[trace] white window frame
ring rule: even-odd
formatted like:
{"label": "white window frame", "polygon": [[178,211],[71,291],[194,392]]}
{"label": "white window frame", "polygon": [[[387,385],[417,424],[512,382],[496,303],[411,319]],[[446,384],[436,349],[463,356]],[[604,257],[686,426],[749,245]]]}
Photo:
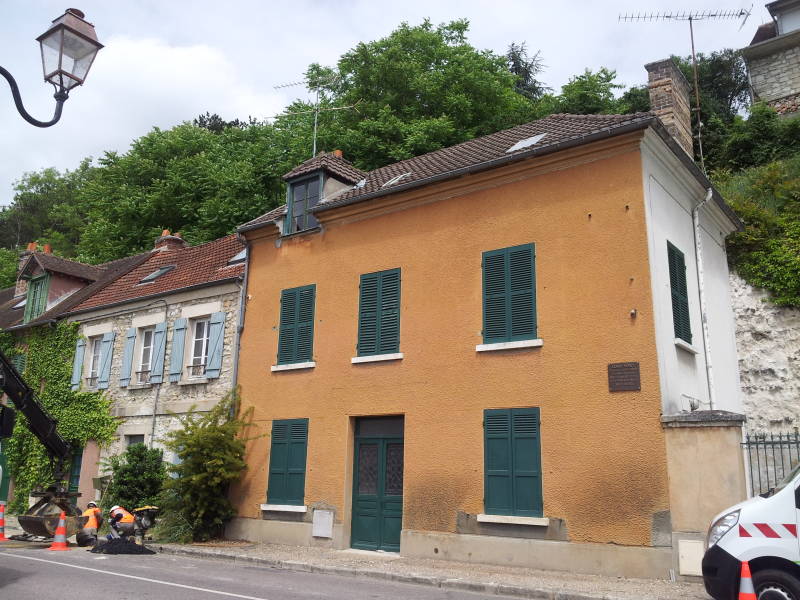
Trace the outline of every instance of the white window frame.
{"label": "white window frame", "polygon": [[[190,343],[187,354],[186,369],[187,377],[191,379],[205,378],[208,359],[210,336],[210,315],[190,320]],[[204,338],[197,338],[197,328],[201,323],[204,324]],[[196,354],[196,345],[202,339],[201,354]]]}
{"label": "white window frame", "polygon": [[100,372],[100,364],[102,357],[102,345],[103,335],[89,338],[88,368],[87,369],[88,376],[85,378],[87,387],[96,389]]}
{"label": "white window frame", "polygon": [[[142,385],[148,384],[150,380],[150,374],[152,369],[153,355],[155,349],[154,342],[155,327],[146,327],[140,329],[137,336],[139,342],[137,366],[135,376],[135,380],[137,384]],[[148,347],[145,342],[148,333],[150,336],[150,343]],[[148,350],[148,356],[147,363],[145,363],[145,350]]]}

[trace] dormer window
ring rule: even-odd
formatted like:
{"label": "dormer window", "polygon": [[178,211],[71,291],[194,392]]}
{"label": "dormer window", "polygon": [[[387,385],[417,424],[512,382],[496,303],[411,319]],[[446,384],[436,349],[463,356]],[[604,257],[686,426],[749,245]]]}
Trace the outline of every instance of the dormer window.
{"label": "dormer window", "polygon": [[27,295],[25,306],[24,322],[28,322],[38,317],[45,312],[47,304],[47,299],[49,287],[49,277],[46,273],[30,280],[28,284]]}
{"label": "dormer window", "polygon": [[287,221],[290,225],[288,233],[294,233],[318,226],[318,221],[310,211],[319,202],[320,196],[320,177],[316,174],[314,177],[290,184],[290,209],[287,217]]}

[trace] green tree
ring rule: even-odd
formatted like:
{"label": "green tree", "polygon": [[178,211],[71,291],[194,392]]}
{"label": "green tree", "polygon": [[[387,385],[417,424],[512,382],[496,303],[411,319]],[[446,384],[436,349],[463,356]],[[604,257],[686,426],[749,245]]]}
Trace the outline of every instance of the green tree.
{"label": "green tree", "polygon": [[18,252],[14,249],[10,249],[0,248],[0,290],[15,285],[18,263]]}
{"label": "green tree", "polygon": [[517,92],[533,101],[540,99],[550,89],[536,78],[543,71],[544,65],[539,51],[529,58],[525,42],[519,43],[512,42],[509,46],[506,55],[509,71],[517,77],[515,88]]}
{"label": "green tree", "polygon": [[172,541],[202,541],[221,535],[225,524],[236,513],[227,495],[228,486],[239,478],[247,466],[244,457],[246,440],[240,435],[247,426],[246,418],[231,417],[236,405],[236,394],[229,394],[207,413],[198,413],[192,408],[188,414],[179,417],[181,427],[168,433],[165,446],[177,455],[180,463],[168,467],[172,477],[167,480],[161,500],[162,514],[158,537]]}
{"label": "green tree", "polygon": [[[509,71],[507,59],[487,50],[478,50],[467,42],[468,21],[460,20],[436,26],[427,21],[415,27],[404,22],[386,38],[359,44],[341,57],[335,68],[325,68],[313,63],[306,73],[311,88],[319,88],[330,107],[356,106],[348,110],[326,111],[320,115],[320,148],[338,147],[361,168],[371,169],[457,143],[529,120],[534,110],[531,102],[517,91],[518,76]],[[301,109],[308,105],[297,104],[289,109]]]}
{"label": "green tree", "polygon": [[732,235],[728,240],[728,257],[735,270],[750,283],[768,290],[774,303],[779,305],[800,306],[800,153],[795,153],[792,157],[749,168],[737,173],[729,171],[717,171],[714,175],[716,184],[723,195],[731,204],[746,224],[745,231]]}
{"label": "green tree", "polygon": [[153,505],[157,502],[166,478],[166,468],[164,463],[162,450],[155,448],[149,448],[141,443],[129,445],[124,453],[110,457],[107,462],[107,470],[111,476],[111,480],[105,492],[101,504],[106,511],[117,504],[131,511],[136,508],[147,505]]}
{"label": "green tree", "polygon": [[619,111],[618,101],[615,96],[616,91],[625,87],[616,81],[616,71],[601,67],[596,73],[587,68],[582,74],[572,77],[567,83],[562,86],[560,95],[554,96],[550,94],[544,95],[538,104],[537,116],[543,116],[554,113],[587,114],[612,114]]}
{"label": "green tree", "polygon": [[[729,127],[741,112],[747,108],[750,100],[748,76],[743,58],[738,50],[726,49],[708,54],[697,53],[697,65],[700,97],[701,119],[704,125],[702,134],[705,162],[710,169],[721,165],[718,156],[727,137]],[[691,106],[695,107],[694,76],[691,56],[674,58],[689,83],[691,91]],[[693,115],[692,120],[693,136],[697,136],[697,120]]]}

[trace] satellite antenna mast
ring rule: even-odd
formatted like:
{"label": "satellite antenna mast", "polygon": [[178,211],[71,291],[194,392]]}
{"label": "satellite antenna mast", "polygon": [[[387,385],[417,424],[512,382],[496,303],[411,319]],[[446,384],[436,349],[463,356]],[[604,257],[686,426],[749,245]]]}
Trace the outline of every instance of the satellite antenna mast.
{"label": "satellite antenna mast", "polygon": [[618,21],[632,22],[637,21],[688,21],[690,33],[695,97],[695,106],[693,110],[696,114],[698,151],[701,167],[705,173],[705,168],[702,141],[702,127],[700,107],[699,81],[693,27],[694,21],[709,20],[725,20],[742,19],[741,29],[752,11],[752,4],[750,9],[731,9],[696,11],[668,11],[645,13],[627,13],[619,15]]}
{"label": "satellite antenna mast", "polygon": [[317,153],[317,143],[318,121],[319,113],[324,112],[340,110],[344,110],[352,108],[356,110],[357,103],[352,105],[342,107],[320,108],[321,90],[322,86],[335,82],[339,76],[334,76],[328,79],[319,81],[314,86],[307,80],[287,83],[273,86],[273,89],[283,89],[292,87],[303,86],[315,92],[315,98],[312,110],[292,112],[285,112],[279,115],[275,115],[273,118],[285,116],[314,113],[313,128],[312,159]]}

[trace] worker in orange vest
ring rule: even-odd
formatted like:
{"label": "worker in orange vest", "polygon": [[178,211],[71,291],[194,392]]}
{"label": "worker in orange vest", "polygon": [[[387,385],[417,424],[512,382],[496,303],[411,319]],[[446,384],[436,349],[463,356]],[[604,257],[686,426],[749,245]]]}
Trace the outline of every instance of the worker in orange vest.
{"label": "worker in orange vest", "polygon": [[99,521],[102,516],[102,512],[97,506],[96,502],[89,502],[85,511],[81,515],[87,517],[87,521],[83,528],[80,536],[82,539],[78,541],[81,546],[97,544],[97,533],[99,526]]}
{"label": "worker in orange vest", "polygon": [[135,526],[135,517],[123,507],[116,505],[111,508],[109,522],[111,529],[110,537],[114,538],[133,535]]}

